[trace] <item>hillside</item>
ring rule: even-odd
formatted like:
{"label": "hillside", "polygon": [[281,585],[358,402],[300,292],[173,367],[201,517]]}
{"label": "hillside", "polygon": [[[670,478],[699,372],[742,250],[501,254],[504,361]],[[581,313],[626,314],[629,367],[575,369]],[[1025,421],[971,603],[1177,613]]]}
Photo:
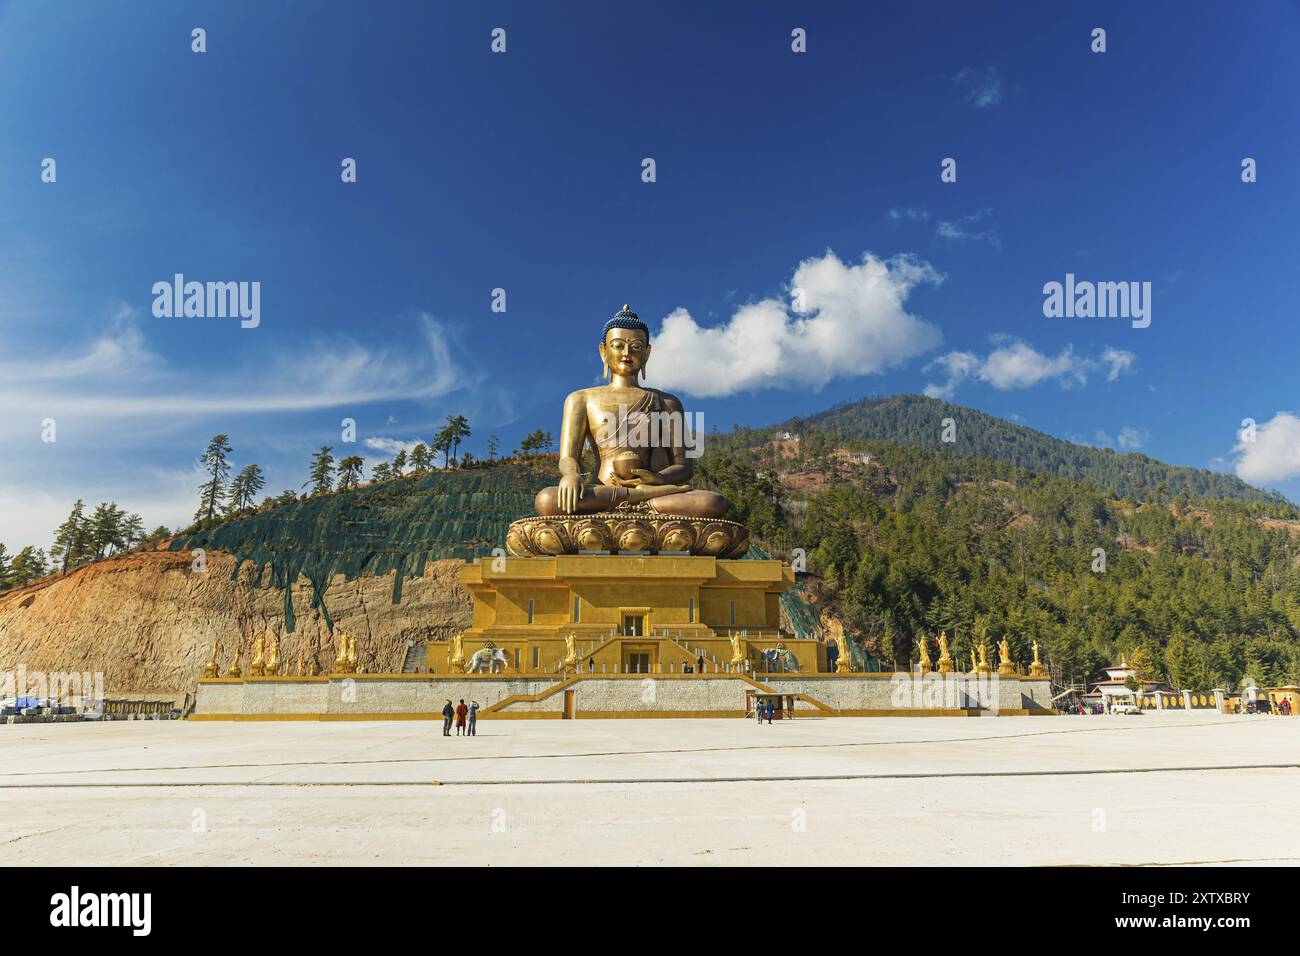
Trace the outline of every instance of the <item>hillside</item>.
{"label": "hillside", "polygon": [[1114,497],[1079,479],[1037,475],[990,459],[960,459],[937,451],[862,441],[849,450],[806,424],[800,442],[765,441],[746,431],[714,439],[700,469],[710,484],[728,496],[756,538],[778,553],[806,552],[810,576],[806,584],[844,619],[869,652],[902,668],[915,658],[915,637],[948,630],[954,654],[964,660],[982,633],[992,644],[1006,636],[1018,662],[1031,660],[1030,640],[1037,638],[1054,677],[1063,682],[1084,682],[1121,654],[1135,655],[1150,672],[1168,675],[1178,686],[1202,690],[1238,684],[1249,676],[1264,684],[1300,680],[1300,523],[1292,506],[1206,499],[1140,503]]}
{"label": "hillside", "polygon": [[[841,617],[868,657],[902,668],[914,657],[916,637],[948,630],[954,653],[963,659],[978,638],[1010,640],[1017,661],[1028,662],[1034,637],[1057,680],[1083,682],[1124,652],[1182,686],[1201,690],[1254,678],[1262,683],[1300,680],[1300,517],[1294,507],[1224,476],[1076,446],[968,410],[923,399],[904,398],[838,409],[799,424],[800,440],[773,440],[771,428],[710,436],[697,482],[724,492],[760,547],[783,557],[802,549],[809,573],[783,602],[786,621],[808,631],[821,609]],[[193,686],[213,642],[274,628],[283,637],[282,659],[333,661],[332,628],[360,637],[363,657],[374,670],[400,668],[407,641],[444,638],[467,625],[468,599],[457,583],[458,560],[487,555],[502,544],[509,521],[531,512],[534,492],[555,478],[554,455],[424,473],[284,503],[175,537],[168,550],[129,552],[0,594],[0,669],[103,670],[111,693],[178,692]],[[922,448],[922,421],[956,416],[970,451],[1000,442],[1004,454],[960,458],[963,445]],[[883,428],[894,419],[900,443],[873,441],[847,431]],[[196,549],[204,551],[206,570],[193,566]],[[1052,467],[1038,475],[1022,463]]]}
{"label": "hillside", "polygon": [[[216,640],[224,643],[223,668],[235,641],[242,633],[246,652],[253,636],[273,627],[281,636],[281,658],[295,667],[300,658],[328,667],[336,653],[320,608],[313,606],[317,591],[305,578],[286,591],[254,586],[248,565],[232,581],[235,559],[215,551],[207,556],[206,571],[195,572],[189,554],[158,551],[128,554],[84,566],[18,590],[0,593],[0,673],[23,667],[29,672],[103,672],[105,694],[174,698],[193,689]],[[429,562],[422,577],[408,582],[401,605],[391,603],[391,576],[330,580],[324,594],[336,626],[359,638],[358,655],[369,671],[401,669],[408,640],[447,637],[469,625],[469,596],[458,586],[459,561]],[[291,634],[283,627],[286,597],[294,611],[298,627]]]}
{"label": "hillside", "polygon": [[[555,466],[509,462],[489,467],[424,473],[380,482],[351,491],[312,496],[191,534],[178,535],[171,543],[172,550],[210,549],[235,556],[237,569],[246,561],[256,570],[253,581],[283,590],[286,584],[304,579],[321,595],[337,574],[350,581],[361,576],[393,576],[393,602],[400,601],[406,577],[422,575],[427,561],[445,559],[469,559],[489,555],[503,544],[509,522],[532,512],[534,496],[555,471]],[[283,614],[289,630],[294,626],[295,610],[286,593]],[[327,601],[320,606],[327,627],[332,619]]]}
{"label": "hillside", "polygon": [[[966,407],[919,395],[902,395],[839,406],[783,426],[795,430],[809,426],[843,439],[888,442],[931,449],[964,458],[985,458],[1006,463],[1040,474],[1085,480],[1115,497],[1131,496],[1144,501],[1162,484],[1168,495],[1252,502],[1284,502],[1283,496],[1252,487],[1236,477],[1203,469],[1170,465],[1135,452],[1121,454],[1112,450],[1074,444]],[[955,421],[955,443],[940,442],[944,418]]]}

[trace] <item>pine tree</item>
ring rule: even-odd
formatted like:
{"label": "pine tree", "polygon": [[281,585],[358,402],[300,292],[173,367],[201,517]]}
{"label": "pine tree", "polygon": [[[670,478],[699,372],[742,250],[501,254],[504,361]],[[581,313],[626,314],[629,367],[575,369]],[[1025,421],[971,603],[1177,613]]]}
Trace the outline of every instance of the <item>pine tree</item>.
{"label": "pine tree", "polygon": [[95,559],[101,559],[113,551],[125,550],[126,544],[126,514],[113,502],[102,502],[96,509],[89,520],[90,545]]}
{"label": "pine tree", "polygon": [[312,457],[310,468],[310,476],[304,487],[310,486],[310,493],[314,495],[332,491],[335,466],[335,460],[331,453],[333,446],[322,446]]}
{"label": "pine tree", "polygon": [[226,456],[232,451],[227,434],[218,434],[211,439],[200,460],[209,477],[199,488],[201,498],[199,508],[194,516],[196,520],[210,519],[215,516],[227,492],[226,483],[230,468]]}
{"label": "pine tree", "polygon": [[496,455],[499,445],[499,439],[495,434],[491,434],[487,441],[488,460],[491,462],[495,461]]}
{"label": "pine tree", "polygon": [[520,450],[525,456],[543,450],[551,440],[548,434],[539,428],[522,439],[520,445]]}
{"label": "pine tree", "polygon": [[140,515],[133,513],[125,518],[122,525],[122,537],[126,548],[131,548],[142,542],[145,538],[144,523]]}
{"label": "pine tree", "polygon": [[[13,559],[10,565],[10,582],[12,586],[23,586],[44,576],[48,571],[45,554],[43,550],[27,546],[22,549]],[[4,545],[0,545],[1,552]]]}
{"label": "pine tree", "polygon": [[356,489],[359,485],[365,462],[361,456],[353,455],[344,458],[339,462],[337,491],[348,491]]}
{"label": "pine tree", "polygon": [[391,470],[393,477],[401,477],[404,473],[407,463],[407,451],[403,448],[398,451],[391,464]]}
{"label": "pine tree", "polygon": [[385,462],[381,462],[374,465],[372,469],[371,482],[376,483],[386,481],[391,478],[391,467],[389,463]]}
{"label": "pine tree", "polygon": [[257,496],[265,485],[264,473],[258,464],[250,464],[241,469],[230,485],[227,514],[235,514],[252,508]]}
{"label": "pine tree", "polygon": [[53,559],[60,562],[62,572],[66,574],[69,569],[76,566],[84,556],[85,543],[87,539],[86,522],[84,515],[84,502],[79,498],[74,505],[69,516],[56,530],[55,537],[49,553]]}
{"label": "pine tree", "polygon": [[409,458],[410,465],[417,472],[424,472],[428,471],[432,463],[432,457],[429,447],[423,443],[419,443],[411,450]]}
{"label": "pine tree", "polygon": [[16,583],[13,569],[10,566],[10,560],[4,544],[0,542],[0,591],[12,586]]}
{"label": "pine tree", "polygon": [[453,465],[456,460],[460,443],[471,435],[471,431],[465,415],[457,415],[447,417],[447,425],[442,434],[446,440],[446,445],[449,450],[449,460]]}

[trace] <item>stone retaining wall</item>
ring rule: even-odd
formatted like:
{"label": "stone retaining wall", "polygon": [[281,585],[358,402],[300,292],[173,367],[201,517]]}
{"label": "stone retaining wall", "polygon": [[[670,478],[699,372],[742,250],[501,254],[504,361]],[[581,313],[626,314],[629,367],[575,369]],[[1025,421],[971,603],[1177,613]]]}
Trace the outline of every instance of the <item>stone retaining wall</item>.
{"label": "stone retaining wall", "polygon": [[[497,676],[369,675],[293,678],[216,679],[199,681],[195,715],[196,719],[375,717],[439,717],[445,701],[478,701],[481,717],[529,715],[559,717],[564,707],[565,690],[573,691],[576,716],[743,714],[747,692],[759,689],[754,683],[734,675],[655,675],[582,675],[561,689],[556,679]],[[912,678],[902,675],[765,675],[760,684],[780,694],[809,696],[834,711],[851,712],[964,711],[1050,711],[1050,681],[1041,679],[991,677],[978,680],[964,676]],[[799,701],[795,707],[801,714],[827,713],[813,702]],[[505,701],[494,714],[490,708]]]}

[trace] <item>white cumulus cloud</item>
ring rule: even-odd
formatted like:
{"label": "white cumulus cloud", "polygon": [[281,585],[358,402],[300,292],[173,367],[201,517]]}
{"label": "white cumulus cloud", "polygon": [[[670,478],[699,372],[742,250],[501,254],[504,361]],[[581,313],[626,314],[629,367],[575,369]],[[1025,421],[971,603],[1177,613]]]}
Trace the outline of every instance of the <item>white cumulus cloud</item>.
{"label": "white cumulus cloud", "polygon": [[802,300],[803,310],[796,312],[789,302],[770,298],[740,306],[725,324],[715,327],[700,326],[685,308],[678,308],[665,317],[654,339],[646,376],[652,385],[701,397],[714,397],[767,388],[819,390],[835,378],[878,373],[939,346],[943,338],[938,328],[909,314],[903,306],[912,290],[920,284],[939,284],[943,278],[928,263],[906,255],[883,260],[867,252],[858,264],[845,263],[829,250],[824,256],[801,261],[790,283],[791,302]]}
{"label": "white cumulus cloud", "polygon": [[938,357],[926,365],[924,372],[939,371],[944,373],[945,382],[928,384],[924,390],[926,395],[949,400],[961,384],[971,379],[983,382],[1003,391],[1032,387],[1052,380],[1062,387],[1083,387],[1092,374],[1104,371],[1108,381],[1114,381],[1122,372],[1131,370],[1136,357],[1132,352],[1106,348],[1098,359],[1076,355],[1072,346],[1067,346],[1054,356],[1046,355],[1021,340],[1005,340],[983,359],[971,352],[951,352]]}
{"label": "white cumulus cloud", "polygon": [[1291,413],[1279,411],[1271,420],[1256,426],[1253,437],[1244,429],[1238,432],[1238,441],[1233,450],[1236,455],[1235,472],[1244,481],[1255,484],[1283,481],[1300,475],[1300,418]]}

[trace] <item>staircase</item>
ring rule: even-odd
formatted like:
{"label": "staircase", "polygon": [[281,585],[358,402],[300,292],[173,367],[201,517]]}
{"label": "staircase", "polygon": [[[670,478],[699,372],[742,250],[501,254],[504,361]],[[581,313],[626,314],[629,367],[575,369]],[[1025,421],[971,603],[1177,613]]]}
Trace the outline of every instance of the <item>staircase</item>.
{"label": "staircase", "polygon": [[401,671],[403,673],[419,673],[427,670],[427,658],[426,647],[423,642],[417,642],[407,647]]}

